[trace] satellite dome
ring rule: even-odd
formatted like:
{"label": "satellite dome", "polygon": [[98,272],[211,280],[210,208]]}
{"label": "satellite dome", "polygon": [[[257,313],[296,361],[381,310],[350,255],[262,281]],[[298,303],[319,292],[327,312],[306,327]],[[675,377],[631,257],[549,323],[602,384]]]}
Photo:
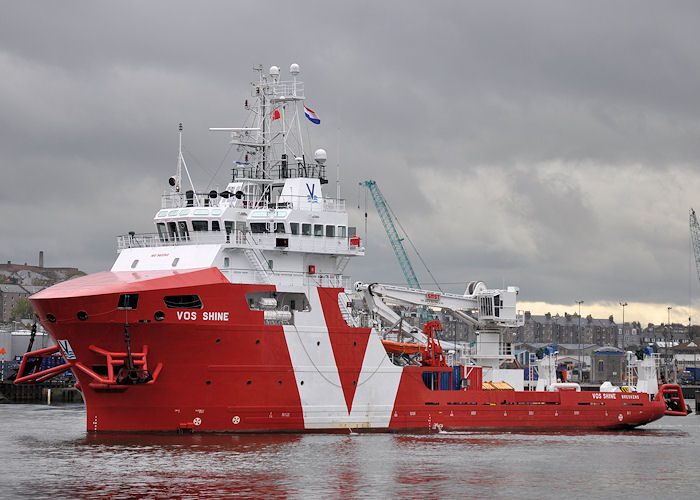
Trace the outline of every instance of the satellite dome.
{"label": "satellite dome", "polygon": [[322,165],[326,162],[327,158],[327,154],[325,150],[323,149],[317,149],[314,154],[314,157],[317,163]]}
{"label": "satellite dome", "polygon": [[289,70],[291,75],[296,76],[300,73],[300,67],[298,64],[294,63],[290,65],[290,69]]}
{"label": "satellite dome", "polygon": [[269,70],[269,72],[270,76],[275,77],[279,76],[280,71],[278,66],[271,66]]}

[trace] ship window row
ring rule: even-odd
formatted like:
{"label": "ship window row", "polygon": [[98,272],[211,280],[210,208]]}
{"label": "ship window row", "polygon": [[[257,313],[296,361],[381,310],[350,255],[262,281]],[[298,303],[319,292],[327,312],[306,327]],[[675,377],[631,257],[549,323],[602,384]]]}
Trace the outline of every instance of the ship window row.
{"label": "ship window row", "polygon": [[[347,226],[342,226],[315,224],[301,223],[291,222],[289,225],[289,232],[293,235],[298,235],[309,236],[313,235],[319,237],[323,236],[343,238],[347,237]],[[275,232],[285,232],[283,230]]]}
{"label": "ship window row", "polygon": [[[241,232],[264,233],[288,234],[306,236],[348,238],[347,226],[342,225],[331,225],[291,222],[287,225],[282,222],[269,223],[265,222],[252,222],[248,225],[245,221],[224,221],[224,228],[227,234],[237,231]],[[166,223],[160,222],[156,224],[160,241],[166,241],[180,239],[189,239],[189,227],[186,221],[171,221]],[[220,222],[216,220],[191,220],[191,228],[192,232],[221,231]]]}
{"label": "ship window row", "polygon": [[264,223],[250,223],[250,229],[252,233],[268,233],[272,231],[277,234],[287,234],[307,236],[324,237],[331,237],[346,238],[348,233],[346,226],[327,225],[319,224],[302,223],[294,222],[289,223],[288,232],[285,223]]}

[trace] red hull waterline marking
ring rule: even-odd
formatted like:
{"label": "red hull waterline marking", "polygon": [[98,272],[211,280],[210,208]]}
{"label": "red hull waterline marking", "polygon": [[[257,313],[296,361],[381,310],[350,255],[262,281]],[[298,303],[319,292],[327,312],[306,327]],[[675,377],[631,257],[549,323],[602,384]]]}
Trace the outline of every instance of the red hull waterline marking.
{"label": "red hull waterline marking", "polygon": [[[183,128],[180,123],[178,167],[154,217],[155,233],[121,235],[117,239],[118,256],[111,270],[57,284],[30,297],[36,314],[57,345],[24,355],[15,383],[40,383],[70,368],[86,403],[86,429],[91,432],[434,432],[438,430],[510,429],[547,430],[609,429],[638,427],[666,415],[685,415],[685,404],[679,385],[657,385],[654,358],[626,359],[637,385],[582,393],[578,384],[557,382],[553,350],[537,363],[539,390],[526,390],[523,370],[511,369],[516,357],[499,332],[524,324],[516,305],[519,288],[490,289],[481,281],[468,281],[464,294],[420,290],[382,194],[373,180],[361,182],[370,193],[411,288],[377,283],[352,283],[343,273],[349,261],[366,253],[345,209],[345,199],[327,197],[326,150],[304,151],[302,145],[312,143],[309,137],[299,137],[305,94],[298,64],[290,65],[291,78],[283,81],[279,67],[255,68],[259,75],[245,104],[254,127],[211,129],[232,135],[226,142],[237,145],[240,156],[223,191],[200,192],[184,183],[190,178],[181,149]],[[448,311],[453,318],[476,326],[474,348],[456,343],[444,350],[439,340],[440,322],[430,320],[428,308]],[[41,371],[41,357],[61,355],[67,364]],[[406,306],[419,311],[425,325],[405,318]]]}

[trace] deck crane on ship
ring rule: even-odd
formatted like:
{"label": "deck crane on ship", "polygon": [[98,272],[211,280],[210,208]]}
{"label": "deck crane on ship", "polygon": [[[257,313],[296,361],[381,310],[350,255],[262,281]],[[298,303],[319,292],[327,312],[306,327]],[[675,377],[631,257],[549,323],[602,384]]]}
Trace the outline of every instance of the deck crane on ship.
{"label": "deck crane on ship", "polygon": [[[403,245],[402,240],[399,236],[392,218],[389,207],[377,184],[374,180],[367,180],[360,183],[361,186],[365,186],[371,194],[373,202],[402,271],[409,287],[415,289],[421,288],[414,270],[409,258]],[[428,307],[420,307],[419,310],[423,323],[434,319]]]}

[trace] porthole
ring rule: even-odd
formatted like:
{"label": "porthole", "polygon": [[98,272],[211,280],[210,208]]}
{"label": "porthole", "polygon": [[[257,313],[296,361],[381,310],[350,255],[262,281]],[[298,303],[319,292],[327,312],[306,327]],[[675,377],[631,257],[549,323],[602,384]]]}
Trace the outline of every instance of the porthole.
{"label": "porthole", "polygon": [[256,345],[260,343],[260,341],[258,338],[255,343]]}
{"label": "porthole", "polygon": [[165,315],[163,311],[157,311],[154,315],[154,319],[157,321],[162,321],[165,319]]}
{"label": "porthole", "polygon": [[172,262],[171,266],[174,267],[176,267],[179,261],[179,257],[176,257]]}
{"label": "porthole", "polygon": [[247,385],[251,385],[252,383],[251,379],[250,381],[249,379],[247,382]]}
{"label": "porthole", "polygon": [[132,262],[131,267],[132,269],[136,268],[137,264],[138,266],[139,259],[136,259]]}
{"label": "porthole", "polygon": [[282,385],[282,381],[280,379],[278,382],[278,385]]}
{"label": "porthole", "polygon": [[300,385],[304,385],[304,381],[302,380],[300,383]]}
{"label": "porthole", "polygon": [[357,346],[357,342],[355,342],[357,341],[353,342],[353,346],[356,347]]}
{"label": "porthole", "polygon": [[52,314],[50,313],[46,315],[47,320],[52,323],[56,322],[56,317]]}
{"label": "porthole", "polygon": [[221,339],[219,338],[217,338],[216,341],[217,344],[221,342]]}
{"label": "porthole", "polygon": [[317,346],[320,346],[320,341],[317,341]]}
{"label": "porthole", "polygon": [[77,317],[80,321],[84,321],[88,319],[88,316],[86,312],[84,311],[80,311],[77,313]]}
{"label": "porthole", "polygon": [[211,385],[211,380],[207,380],[206,383],[206,385]]}

